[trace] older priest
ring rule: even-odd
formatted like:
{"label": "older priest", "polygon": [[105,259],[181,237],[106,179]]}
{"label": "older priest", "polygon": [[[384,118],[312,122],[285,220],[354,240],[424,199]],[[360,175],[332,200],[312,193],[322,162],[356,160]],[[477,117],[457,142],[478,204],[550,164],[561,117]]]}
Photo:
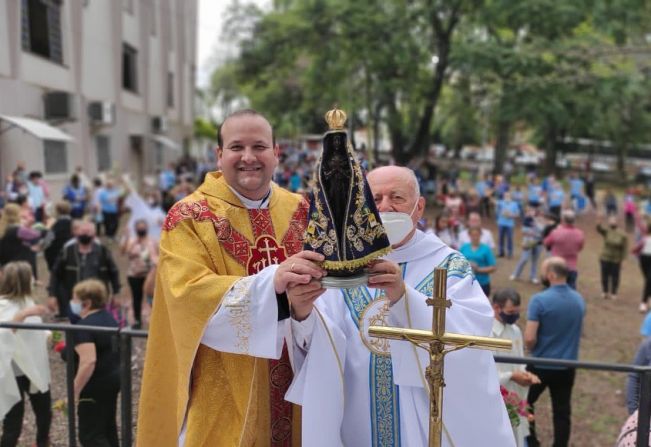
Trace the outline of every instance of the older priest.
{"label": "older priest", "polygon": [[218,154],[223,172],[211,173],[197,190],[172,208],[166,219],[160,245],[160,255],[153,313],[147,349],[139,412],[137,445],[142,446],[299,446],[299,420],[291,405],[282,398],[293,376],[285,340],[289,334],[289,307],[285,291],[289,282],[304,283],[322,276],[323,271],[308,261],[322,261],[321,254],[300,251],[308,206],[303,199],[272,184],[270,180],[278,162],[278,151],[269,122],[255,111],[245,110],[231,115],[221,127]]}
{"label": "older priest", "polygon": [[[411,169],[389,166],[370,171],[367,180],[394,251],[372,266],[368,286],[327,291],[311,306],[320,293],[316,281],[304,286],[290,287],[288,293],[293,309],[292,323],[297,364],[301,364],[287,397],[302,406],[303,444],[312,447],[353,446],[357,447],[394,446],[425,447],[428,443],[429,398],[424,373],[429,361],[427,354],[405,341],[388,341],[367,336],[370,325],[386,325],[431,330],[432,313],[425,300],[433,293],[433,267],[440,266],[448,268],[448,297],[454,302],[447,314],[447,329],[451,332],[486,336],[490,334],[493,315],[489,303],[475,279],[468,261],[433,235],[427,235],[414,228],[423,213],[425,202],[419,194],[417,181]],[[445,383],[443,406],[444,446],[493,446],[505,447],[516,446],[500,391],[496,368],[491,352],[463,350],[447,355],[445,363]]]}

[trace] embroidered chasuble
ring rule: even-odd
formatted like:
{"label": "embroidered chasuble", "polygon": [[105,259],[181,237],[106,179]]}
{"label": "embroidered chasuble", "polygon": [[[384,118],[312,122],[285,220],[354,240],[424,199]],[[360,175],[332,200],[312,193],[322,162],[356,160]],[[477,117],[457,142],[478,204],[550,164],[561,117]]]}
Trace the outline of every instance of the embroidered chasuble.
{"label": "embroidered chasuble", "polygon": [[[288,400],[302,405],[302,444],[314,447],[354,446],[359,447],[424,447],[428,446],[429,398],[424,373],[429,361],[428,354],[407,342],[379,339],[368,336],[368,326],[392,326],[431,330],[431,310],[424,301],[433,293],[433,268],[439,266],[448,268],[448,297],[454,302],[447,314],[447,330],[451,332],[489,336],[494,312],[472,273],[469,263],[462,255],[446,246],[437,237],[417,231],[408,244],[389,253],[385,258],[400,265],[407,288],[406,294],[392,306],[380,290],[364,287],[326,291],[317,301],[315,310],[302,322],[291,321],[297,371],[287,396]],[[443,446],[514,446],[513,432],[501,397],[495,363],[490,351],[464,350],[449,354],[445,359],[444,424]]]}
{"label": "embroidered chasuble", "polygon": [[302,249],[302,240],[307,218],[307,203],[299,196],[273,185],[267,208],[247,209],[218,172],[208,174],[205,181],[194,193],[177,203],[169,212],[163,228],[152,318],[150,327],[139,407],[137,446],[258,446],[287,447],[300,445],[300,411],[284,399],[285,392],[292,379],[291,355],[285,342],[289,337],[289,319],[278,321],[278,303],[272,283],[276,265]]}

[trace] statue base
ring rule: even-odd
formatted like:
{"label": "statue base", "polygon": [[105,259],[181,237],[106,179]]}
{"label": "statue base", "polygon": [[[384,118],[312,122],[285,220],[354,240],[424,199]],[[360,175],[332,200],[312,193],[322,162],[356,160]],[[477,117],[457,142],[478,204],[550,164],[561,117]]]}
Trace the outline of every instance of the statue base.
{"label": "statue base", "polygon": [[364,272],[365,273],[358,274],[351,276],[339,276],[341,277],[333,276],[326,276],[321,279],[321,283],[322,287],[332,289],[351,288],[355,288],[359,286],[368,284],[368,273]]}

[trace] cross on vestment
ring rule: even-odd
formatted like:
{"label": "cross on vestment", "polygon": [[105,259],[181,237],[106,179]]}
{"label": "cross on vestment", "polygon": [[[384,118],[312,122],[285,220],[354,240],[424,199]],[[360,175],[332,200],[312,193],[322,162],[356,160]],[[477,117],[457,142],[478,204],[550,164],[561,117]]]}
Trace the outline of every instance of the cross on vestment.
{"label": "cross on vestment", "polygon": [[[267,256],[267,266],[270,265],[277,263],[278,259],[279,258],[275,257],[272,259],[271,255],[272,251],[275,255],[276,247],[270,247],[269,244],[269,239],[265,237],[263,241],[265,245],[264,248],[260,248],[259,250]],[[277,262],[272,262],[275,261]]]}
{"label": "cross on vestment", "polygon": [[426,369],[425,375],[429,388],[430,397],[429,442],[429,447],[441,447],[443,422],[442,424],[444,377],[444,358],[447,353],[466,348],[471,348],[497,350],[512,350],[512,340],[450,333],[445,332],[446,311],[453,303],[447,299],[447,268],[436,267],[434,273],[433,296],[426,301],[428,305],[433,307],[432,331],[380,326],[370,326],[368,332],[371,337],[409,341],[416,346],[428,351],[430,358],[430,364]]}

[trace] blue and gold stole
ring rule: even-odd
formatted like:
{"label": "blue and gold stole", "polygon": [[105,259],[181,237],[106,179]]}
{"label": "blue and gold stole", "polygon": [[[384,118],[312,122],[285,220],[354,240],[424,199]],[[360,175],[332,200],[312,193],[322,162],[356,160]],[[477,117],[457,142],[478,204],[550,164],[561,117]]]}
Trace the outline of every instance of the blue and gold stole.
{"label": "blue and gold stole", "polygon": [[[369,375],[371,416],[371,435],[373,447],[395,447],[400,446],[400,422],[399,399],[399,389],[394,383],[391,357],[389,352],[381,353],[372,351],[365,334],[361,334],[365,329],[361,321],[368,306],[375,301],[380,300],[384,297],[384,291],[377,289],[373,298],[365,285],[352,289],[342,289],[343,296],[352,318],[358,329],[363,342],[370,349]],[[403,279],[406,271],[406,264],[401,264]]]}
{"label": "blue and gold stole", "polygon": [[[372,447],[395,447],[400,446],[400,428],[399,389],[394,383],[391,357],[389,352],[377,353],[369,343],[362,320],[367,309],[372,303],[385,297],[383,291],[376,289],[374,298],[371,296],[367,287],[363,286],[352,289],[342,289],[343,297],[364,344],[369,348],[370,354],[369,371]],[[448,278],[453,277],[462,278],[473,275],[471,266],[462,254],[455,252],[446,257],[438,266],[448,269]],[[414,289],[426,296],[433,296],[433,279],[434,275],[432,270]],[[406,273],[407,263],[400,263],[404,279]]]}

